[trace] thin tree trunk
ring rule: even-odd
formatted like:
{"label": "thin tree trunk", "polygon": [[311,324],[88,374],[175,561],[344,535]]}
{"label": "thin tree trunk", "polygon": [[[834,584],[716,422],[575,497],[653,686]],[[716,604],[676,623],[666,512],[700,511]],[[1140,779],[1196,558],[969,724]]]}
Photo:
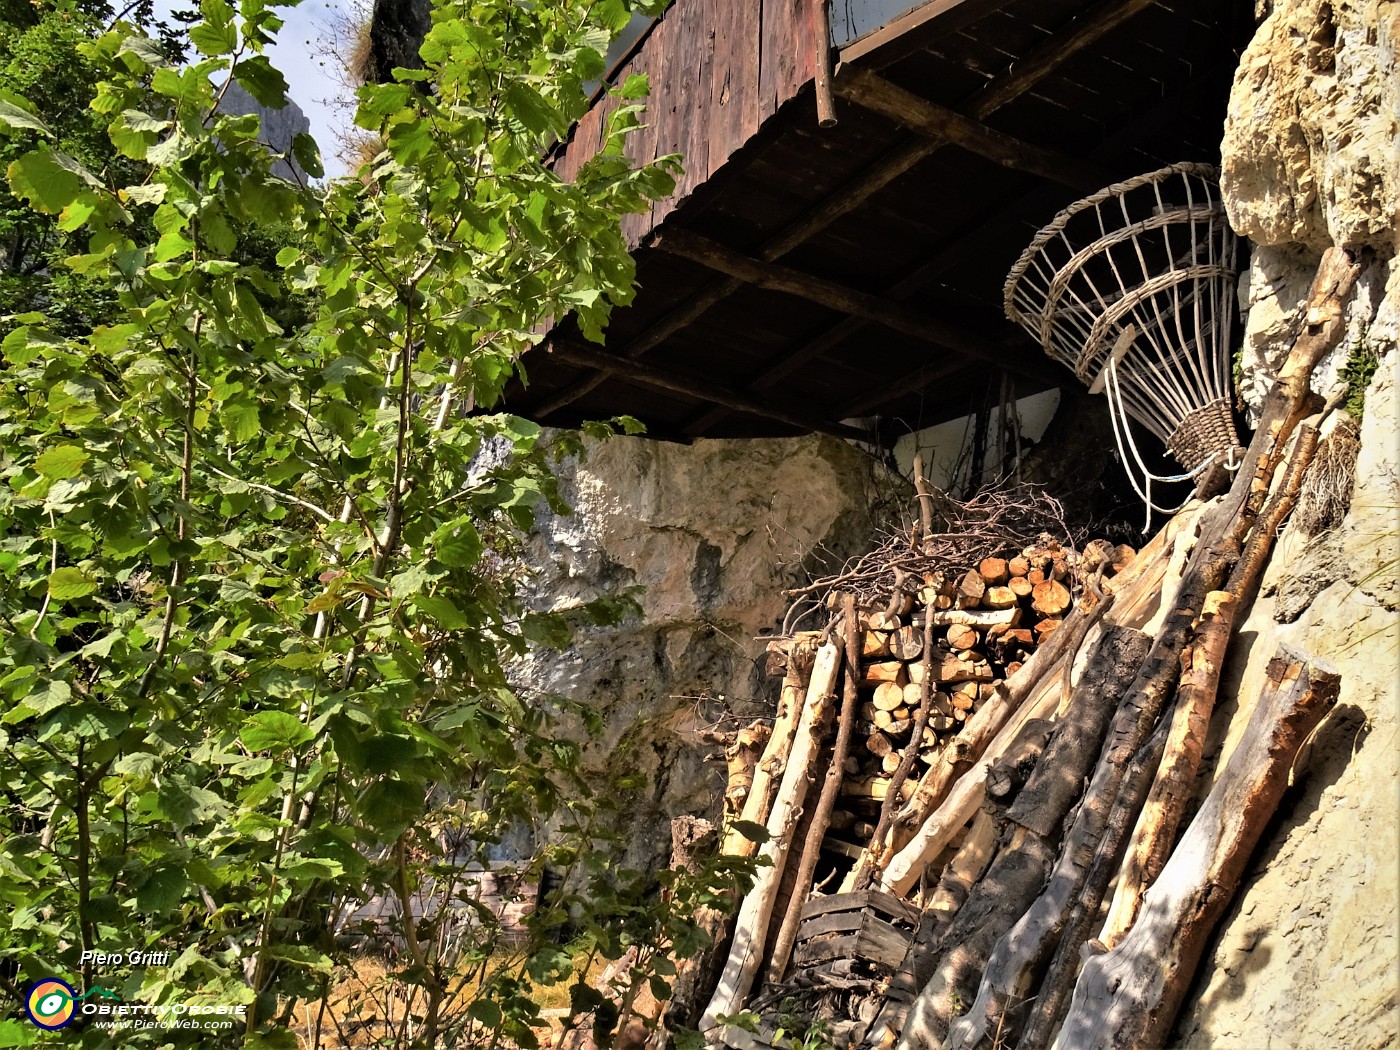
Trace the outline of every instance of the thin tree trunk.
{"label": "thin tree trunk", "polygon": [[803,907],[809,896],[822,845],[845,773],[844,767],[859,701],[858,680],[860,662],[855,596],[847,593],[844,604],[845,673],[843,694],[834,751],[827,769],[798,864],[793,892],[775,938],[767,975],[768,984],[776,984],[782,980],[794,945]]}
{"label": "thin tree trunk", "polygon": [[[780,695],[773,730],[763,755],[755,769],[753,781],[739,816],[740,821],[763,825],[767,819],[773,789],[783,775],[801,714],[813,667],[814,644],[798,640],[788,649],[788,662]],[[752,856],[759,845],[731,826],[724,837],[722,852],[727,855],[743,857]]]}
{"label": "thin tree trunk", "polygon": [[831,641],[819,648],[793,746],[767,823],[768,841],[763,844],[759,855],[768,863],[759,868],[757,880],[740,907],[729,956],[713,995],[698,1024],[713,1042],[717,1036],[718,1016],[736,1013],[751,989],[764,953],[769,923],[794,832],[808,788],[808,770],[817,753],[826,718],[835,699],[832,692],[840,662],[841,648]]}

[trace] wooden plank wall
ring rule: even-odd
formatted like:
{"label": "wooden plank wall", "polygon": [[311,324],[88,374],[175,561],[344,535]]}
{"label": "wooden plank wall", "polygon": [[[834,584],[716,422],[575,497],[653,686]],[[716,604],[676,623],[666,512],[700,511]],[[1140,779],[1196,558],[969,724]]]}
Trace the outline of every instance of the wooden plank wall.
{"label": "wooden plank wall", "polygon": [[[635,246],[689,194],[708,179],[814,76],[818,52],[812,7],[825,0],[676,0],[617,74],[616,84],[637,73],[648,74],[651,92],[644,117],[645,127],[630,136],[626,153],[640,164],[671,153],[682,153],[685,172],[673,196],[655,204],[650,214],[627,216],[622,227],[629,244]],[[554,168],[564,180],[570,179],[600,147],[606,121],[619,102],[606,93],[576,125]]]}

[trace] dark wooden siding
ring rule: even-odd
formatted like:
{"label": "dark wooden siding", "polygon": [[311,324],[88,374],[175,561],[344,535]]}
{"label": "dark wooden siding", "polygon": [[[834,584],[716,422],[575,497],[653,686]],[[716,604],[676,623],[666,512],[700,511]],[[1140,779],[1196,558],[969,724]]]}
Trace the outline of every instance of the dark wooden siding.
{"label": "dark wooden siding", "polygon": [[[646,101],[645,127],[630,135],[626,153],[640,164],[671,153],[682,153],[685,172],[671,197],[656,203],[650,213],[626,217],[623,228],[629,243],[635,246],[697,187],[703,184],[758,132],[759,127],[814,77],[818,52],[812,8],[821,0],[676,0],[613,79],[620,84],[633,74],[648,74],[652,94]],[[575,127],[554,165],[561,178],[571,179],[600,146],[607,119],[619,102],[605,93]]]}

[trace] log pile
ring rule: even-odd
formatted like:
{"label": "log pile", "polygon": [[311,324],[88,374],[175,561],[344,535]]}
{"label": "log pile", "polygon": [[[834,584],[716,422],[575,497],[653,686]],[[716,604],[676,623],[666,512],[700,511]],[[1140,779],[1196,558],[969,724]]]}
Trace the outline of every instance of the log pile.
{"label": "log pile", "polygon": [[[785,680],[772,734],[732,742],[729,811],[767,829],[757,883],[741,903],[726,956],[706,1005],[668,1022],[699,1027],[709,1044],[746,1050],[793,1044],[793,1012],[822,1023],[833,1044],[866,1050],[1127,1048],[1162,1045],[1209,936],[1283,792],[1297,749],[1337,698],[1338,675],[1301,652],[1279,650],[1243,737],[1203,800],[1195,797],[1196,774],[1235,624],[1247,609],[1277,537],[1305,485],[1318,434],[1309,423],[1308,376],[1340,335],[1342,310],[1360,269],[1350,253],[1334,249],[1323,257],[1304,324],[1228,493],[1180,512],[1138,552],[1098,540],[1076,549],[1052,529],[1055,513],[1004,494],[961,505],[919,483],[919,520],[838,575],[797,593],[786,636],[770,645],[770,669]],[[756,1032],[730,1022],[743,1009],[761,1016]],[[818,611],[827,615],[820,629],[795,629]]]}
{"label": "log pile", "polygon": [[[923,780],[955,738],[997,694],[998,685],[1016,673],[1073,608],[1072,589],[1083,576],[1101,582],[1128,565],[1136,551],[1101,541],[1089,545],[1083,555],[1048,536],[1004,556],[988,556],[961,574],[925,573],[904,615],[884,609],[858,612],[860,645],[859,700],[855,730],[856,746],[846,755],[841,796],[827,848],[857,860],[870,841],[886,801],[897,794],[900,805],[913,801]],[[903,765],[905,775],[894,782]]]}

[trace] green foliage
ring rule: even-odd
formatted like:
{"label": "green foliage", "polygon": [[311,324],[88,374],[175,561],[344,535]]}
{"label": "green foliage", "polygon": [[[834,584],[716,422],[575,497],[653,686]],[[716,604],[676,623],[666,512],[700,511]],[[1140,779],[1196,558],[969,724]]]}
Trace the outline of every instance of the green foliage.
{"label": "green foliage", "polygon": [[[186,66],[129,23],[99,33],[95,20],[56,9],[7,37],[82,85],[78,92],[12,63],[0,112],[10,192],[0,238],[37,239],[9,292],[0,381],[0,789],[7,798],[0,863],[0,960],[9,992],[50,973],[121,984],[123,998],[159,1005],[197,999],[248,1006],[246,1029],[230,1035],[152,1030],[124,1033],[122,1046],[286,1045],[297,1005],[331,1001],[361,931],[349,917],[366,898],[436,898],[434,910],[399,909],[388,933],[403,949],[386,971],[412,1021],[377,1029],[384,1045],[534,1045],[535,987],[574,980],[576,1006],[597,1007],[555,941],[566,924],[578,953],[614,958],[635,946],[628,987],[663,987],[676,958],[700,949],[692,909],[728,901],[750,872],[721,864],[656,878],[616,869],[581,770],[580,748],[552,732],[557,715],[594,716],[514,689],[506,668],[532,644],[563,645],[580,624],[615,622],[633,607],[617,597],[558,616],[523,611],[518,543],[541,501],[563,511],[538,426],[491,410],[546,320],[572,311],[595,338],[634,282],[618,219],[672,187],[673,158],[634,169],[621,148],[638,110],[622,105],[601,155],[564,184],[540,160],[586,104],[583,87],[601,72],[605,46],[630,15],[625,0],[455,0],[439,7],[422,50],[426,68],[360,91],[357,122],[384,143],[355,179],[301,187],[274,178],[255,118],[220,111],[226,77],[275,106],[286,85],[262,53],[281,21],[262,0],[203,0]],[[517,964],[497,966],[500,926],[476,907],[467,868],[495,861],[507,837],[548,829],[545,849],[518,865],[522,880],[559,870],[564,886],[537,911]],[[116,977],[80,960],[83,949],[171,948],[174,964]],[[317,171],[316,145],[304,136],[293,147],[304,170]],[[81,1045],[103,1045],[104,1033],[87,1028]]]}
{"label": "green foliage", "polygon": [[1379,355],[1375,344],[1367,336],[1367,331],[1363,330],[1359,335],[1340,374],[1346,386],[1346,394],[1344,405],[1348,413],[1359,423],[1364,415],[1366,391],[1376,372],[1379,362]]}

